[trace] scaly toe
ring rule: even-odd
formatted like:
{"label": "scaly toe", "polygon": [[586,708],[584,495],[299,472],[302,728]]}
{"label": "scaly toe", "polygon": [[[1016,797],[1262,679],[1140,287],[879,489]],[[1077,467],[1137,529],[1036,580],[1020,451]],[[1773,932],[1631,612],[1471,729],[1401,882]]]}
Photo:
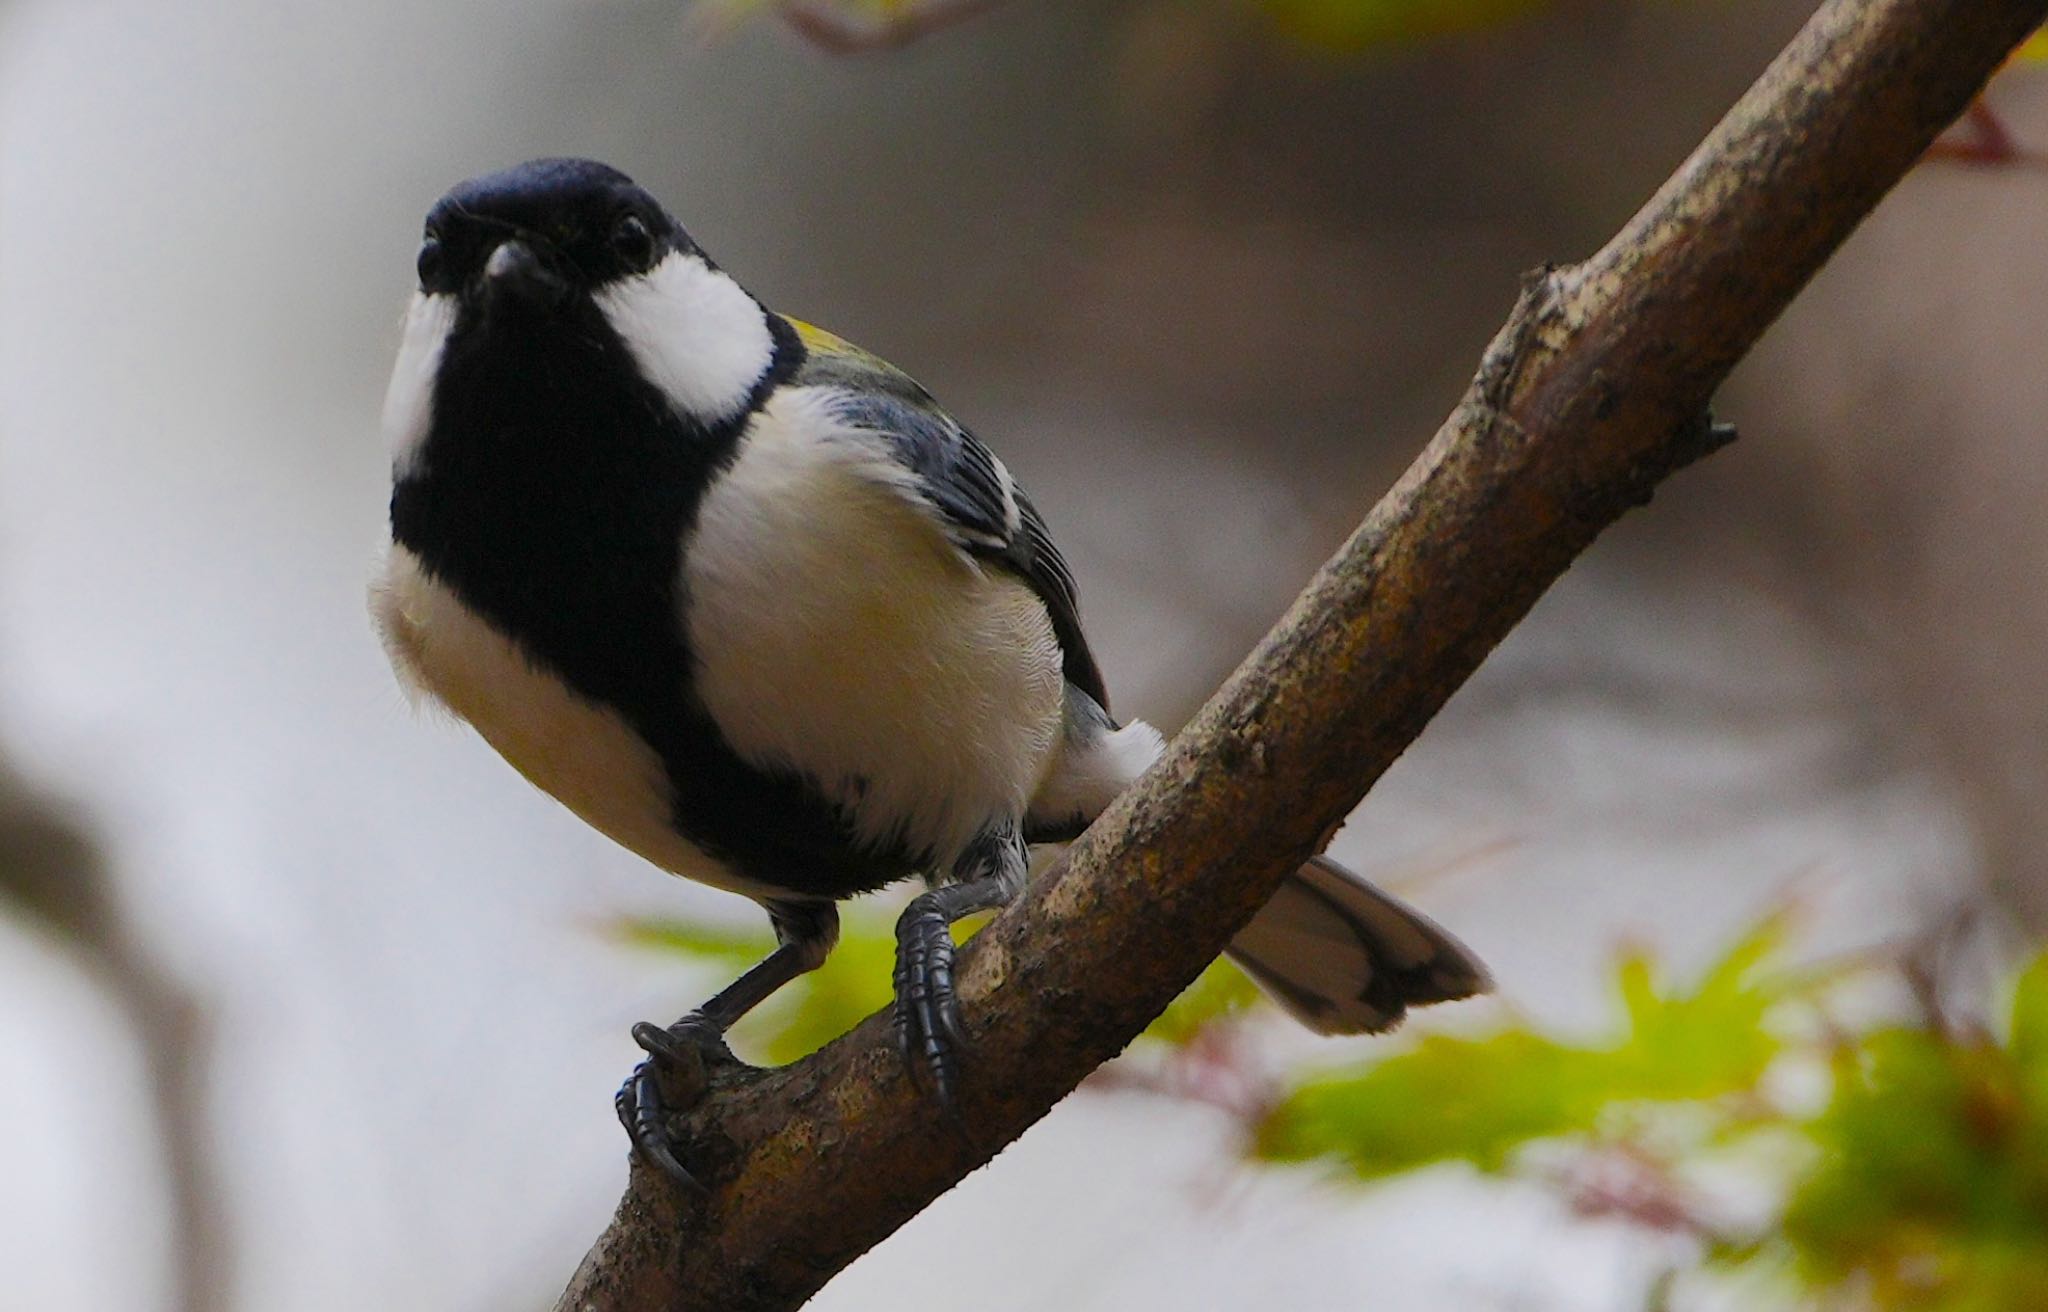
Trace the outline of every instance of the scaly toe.
{"label": "scaly toe", "polygon": [[615,1108],[636,1150],[692,1196],[703,1197],[705,1187],[681,1164],[670,1127],[670,1114],[692,1105],[708,1089],[707,1050],[723,1050],[722,1035],[713,1027],[691,1016],[665,1028],[642,1022],[632,1027],[632,1038],[650,1057],[638,1064],[615,1096]]}
{"label": "scaly toe", "polygon": [[675,1151],[668,1125],[668,1109],[660,1087],[659,1058],[651,1058],[637,1065],[615,1097],[615,1107],[635,1149],[687,1193],[701,1199],[707,1190],[681,1163]]}
{"label": "scaly toe", "polygon": [[895,1015],[899,1046],[913,1073],[929,1079],[934,1095],[950,1116],[957,1116],[958,1050],[965,1046],[953,980],[954,944],[942,916],[915,916],[899,927],[899,956],[895,979],[897,993]]}

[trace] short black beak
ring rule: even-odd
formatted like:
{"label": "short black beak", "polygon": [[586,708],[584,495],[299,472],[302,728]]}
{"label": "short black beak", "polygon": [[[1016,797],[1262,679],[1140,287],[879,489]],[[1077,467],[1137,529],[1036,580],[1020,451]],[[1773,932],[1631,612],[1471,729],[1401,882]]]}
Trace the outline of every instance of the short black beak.
{"label": "short black beak", "polygon": [[500,243],[491,253],[480,276],[480,289],[485,306],[490,310],[519,307],[531,310],[549,310],[560,304],[567,294],[568,284],[562,277],[549,269],[527,243],[515,238]]}

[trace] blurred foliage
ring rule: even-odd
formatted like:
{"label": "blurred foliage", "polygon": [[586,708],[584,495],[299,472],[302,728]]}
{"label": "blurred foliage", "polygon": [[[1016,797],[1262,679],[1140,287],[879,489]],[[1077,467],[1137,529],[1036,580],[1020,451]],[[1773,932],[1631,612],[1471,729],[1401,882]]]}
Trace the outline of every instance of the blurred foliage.
{"label": "blurred foliage", "polygon": [[1877,1307],[1977,1312],[2048,1308],[2048,952],[2024,972],[2015,991],[2006,1041],[1981,1034],[1947,1036],[1925,1028],[1886,1027],[1846,1045],[1837,1057],[1835,1094],[1826,1109],[1803,1127],[1819,1150],[1818,1165],[1796,1184],[1777,1234],[1762,1249],[1782,1248],[1811,1283],[1824,1288],[1864,1288]]}
{"label": "blurred foliage", "polygon": [[1615,986],[1627,1021],[1623,1034],[1611,1041],[1580,1045],[1516,1027],[1479,1039],[1430,1034],[1401,1056],[1309,1078],[1275,1104],[1255,1132],[1254,1151],[1271,1161],[1332,1161],[1359,1179],[1379,1178],[1445,1160],[1464,1160],[1486,1171],[1501,1171],[1531,1141],[1597,1133],[1605,1122],[1634,1104],[1714,1099],[1752,1091],[1780,1051],[1780,1042],[1764,1024],[1766,1014],[1791,986],[1760,969],[1785,932],[1782,918],[1772,918],[1743,939],[1688,992],[1659,992],[1646,957],[1631,954],[1619,964]]}
{"label": "blurred foliage", "polygon": [[1166,1043],[1177,1048],[1185,1048],[1226,1020],[1263,1001],[1263,995],[1251,979],[1226,959],[1217,959],[1147,1028],[1142,1037]]}
{"label": "blurred foliage", "polygon": [[[1702,1270],[1739,1271],[1786,1283],[1791,1301],[1819,1298],[1828,1306],[1928,1312],[2012,1312],[2048,1308],[2048,952],[2034,961],[2016,985],[2006,1039],[1940,1022],[1849,1031],[1828,1018],[1823,995],[1834,974],[1793,975],[1770,968],[1785,922],[1776,916],[1740,941],[1689,990],[1659,992],[1643,957],[1625,959],[1614,983],[1625,1025],[1606,1042],[1574,1043],[1520,1024],[1483,1038],[1428,1037],[1382,1062],[1301,1079],[1268,1106],[1253,1128],[1254,1153],[1271,1161],[1316,1161],[1358,1180],[1373,1180],[1434,1163],[1460,1161],[1486,1172],[1530,1172],[1562,1151],[1622,1157],[1638,1172],[1633,1220],[1701,1237]],[[1738,1158],[1763,1175],[1783,1207],[1775,1223],[1749,1234],[1729,1234],[1696,1206],[1684,1181]],[[1772,1077],[1789,1063],[1824,1075],[1827,1096],[1806,1101],[1774,1096]],[[1582,1211],[1617,1210],[1610,1199],[1573,1198]],[[1658,1136],[1671,1123],[1690,1131]]]}
{"label": "blurred foliage", "polygon": [[1284,34],[1304,44],[1338,52],[1356,52],[1375,46],[1459,34],[1495,26],[1550,8],[1552,0],[1250,0],[1254,7],[1266,13]]}
{"label": "blurred foliage", "polygon": [[[1304,46],[1339,53],[1355,53],[1378,47],[1480,31],[1554,8],[1557,0],[1227,0],[1266,16],[1277,31]],[[838,50],[889,49],[977,17],[1003,0],[699,0],[714,25],[725,25],[763,11],[781,11],[799,31]],[[2015,58],[2032,62],[2048,60],[2048,28],[2022,45]]]}
{"label": "blurred foliage", "polygon": [[[1351,54],[1375,47],[1482,30],[1554,7],[1555,0],[1228,0],[1263,15],[1279,33],[1307,47]],[[811,0],[792,4],[784,0],[701,0],[720,25],[762,11],[781,11],[802,32],[839,50],[885,49],[979,16],[999,0]]]}
{"label": "blurred foliage", "polygon": [[[841,938],[823,966],[791,983],[751,1013],[734,1030],[733,1040],[744,1052],[772,1064],[787,1064],[811,1053],[892,1002],[895,952],[893,921],[874,912],[843,913]],[[736,975],[772,952],[776,941],[766,932],[728,930],[671,919],[632,919],[619,924],[619,935],[629,943],[720,965]],[[1182,1048],[1261,997],[1251,980],[1227,961],[1213,963],[1146,1031],[1146,1036]],[[955,941],[963,941],[988,917],[979,915],[954,926]]]}
{"label": "blurred foliage", "polygon": [[[1942,1021],[1851,1029],[1829,1015],[1829,996],[1847,970],[1790,971],[1781,964],[1790,918],[1767,917],[1684,987],[1664,985],[1646,954],[1625,954],[1611,978],[1619,1023],[1607,1037],[1568,1039],[1520,1022],[1481,1037],[1432,1034],[1381,1060],[1279,1082],[1242,1107],[1254,1156],[1270,1162],[1316,1162],[1356,1181],[1375,1181],[1436,1163],[1464,1162],[1486,1173],[1532,1175],[1574,1189],[1591,1176],[1553,1170],[1560,1157],[1625,1162],[1638,1178],[1611,1196],[1573,1196],[1575,1206],[1696,1237],[1702,1276],[1735,1271],[1783,1289],[1788,1302],[1900,1312],[2010,1312],[2048,1308],[2048,952],[2017,981],[2004,1038]],[[741,1024],[736,1040],[774,1063],[798,1059],[889,1003],[895,942],[891,922],[881,915],[853,913],[828,964],[784,990]],[[1184,992],[1146,1033],[1174,1053],[1242,1053],[1240,1046],[1209,1044],[1261,996],[1243,973],[1219,961]],[[641,920],[623,927],[628,940],[739,972],[773,949],[770,935]],[[1772,1223],[1733,1230],[1705,1213],[1689,1181],[1739,1162],[1779,1200]],[[1805,1098],[1784,1095],[1788,1070],[1821,1082]]]}
{"label": "blurred foliage", "polygon": [[[742,1053],[773,1064],[788,1064],[817,1049],[891,1002],[895,941],[890,923],[858,913],[843,917],[840,941],[821,967],[786,986],[742,1020],[731,1037]],[[771,932],[726,930],[678,920],[633,920],[620,927],[626,941],[722,965],[734,976],[766,957],[777,946]]]}

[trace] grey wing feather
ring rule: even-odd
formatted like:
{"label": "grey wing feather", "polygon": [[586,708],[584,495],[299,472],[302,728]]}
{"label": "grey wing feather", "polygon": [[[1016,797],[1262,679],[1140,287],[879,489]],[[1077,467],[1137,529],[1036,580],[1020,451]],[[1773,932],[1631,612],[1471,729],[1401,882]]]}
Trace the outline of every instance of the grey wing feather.
{"label": "grey wing feather", "polygon": [[955,544],[973,556],[1000,564],[1024,581],[1045,604],[1062,651],[1064,677],[1107,709],[1107,692],[1081,627],[1074,579],[1039,512],[1015,485],[1006,468],[981,442],[943,411],[925,390],[900,372],[865,354],[814,355],[797,382],[830,387],[837,393],[833,406],[844,422],[889,438],[903,464],[916,475],[923,498],[940,513]]}
{"label": "grey wing feather", "polygon": [[950,536],[966,550],[1001,552],[1010,542],[1017,513],[1008,479],[990,453],[943,413],[910,404],[891,394],[847,389],[837,396],[833,409],[846,423],[887,437],[895,447],[897,458],[917,475],[922,493],[944,516]]}
{"label": "grey wing feather", "polygon": [[1369,1033],[1392,1028],[1410,1007],[1463,998],[1492,988],[1487,969],[1469,949],[1430,919],[1332,860],[1318,856],[1289,878],[1227,948],[1229,955],[1305,1026],[1324,1034]]}

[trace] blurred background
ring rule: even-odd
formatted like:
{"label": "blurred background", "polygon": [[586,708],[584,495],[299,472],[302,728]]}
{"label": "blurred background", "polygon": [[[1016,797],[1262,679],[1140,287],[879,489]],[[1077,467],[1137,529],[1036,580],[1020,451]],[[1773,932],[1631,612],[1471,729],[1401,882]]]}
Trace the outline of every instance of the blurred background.
{"label": "blurred background", "polygon": [[[408,709],[367,625],[362,592],[384,537],[385,451],[375,423],[423,212],[451,182],[534,154],[590,154],[632,172],[764,301],[855,338],[918,376],[1009,461],[1060,534],[1121,713],[1176,726],[1238,660],[1453,405],[1526,267],[1587,254],[1631,213],[1807,16],[1807,0],[1008,0],[891,49],[837,50],[880,20],[866,11],[703,10],[679,0],[370,0],[320,7],[233,0],[0,0],[0,1126],[0,1303],[41,1312],[546,1308],[611,1212],[626,1170],[609,1096],[636,1058],[626,1028],[685,1010],[728,969],[621,941],[624,916],[758,929],[753,907],[647,869],[534,792],[464,728]],[[1994,1014],[2005,969],[2048,921],[2048,539],[2041,225],[2048,173],[1976,135],[1915,172],[1773,332],[1721,398],[1744,440],[1670,484],[1578,564],[1366,802],[1335,851],[1452,924],[1496,969],[1500,999],[1424,1015],[1416,1031],[1599,1034],[1612,1023],[1611,962],[1626,947],[1686,978],[1788,900],[1798,908],[1790,958],[1825,962],[1927,941],[1966,914],[1974,948],[1916,976],[1961,1016]],[[1686,1278],[1700,1238],[1524,1173],[1437,1166],[1364,1191],[1319,1170],[1244,1165],[1245,1119],[1217,1101],[1140,1087],[1086,1091],[821,1294],[819,1309],[899,1307],[906,1288],[970,1290],[982,1308],[1597,1309],[1777,1305]],[[1239,1026],[1259,1073],[1367,1059],[1413,1040],[1321,1044],[1254,1017]],[[1987,102],[2015,142],[2048,144],[2048,74],[2015,65]],[[1870,1007],[1912,1010],[1907,988],[1878,985]]]}

